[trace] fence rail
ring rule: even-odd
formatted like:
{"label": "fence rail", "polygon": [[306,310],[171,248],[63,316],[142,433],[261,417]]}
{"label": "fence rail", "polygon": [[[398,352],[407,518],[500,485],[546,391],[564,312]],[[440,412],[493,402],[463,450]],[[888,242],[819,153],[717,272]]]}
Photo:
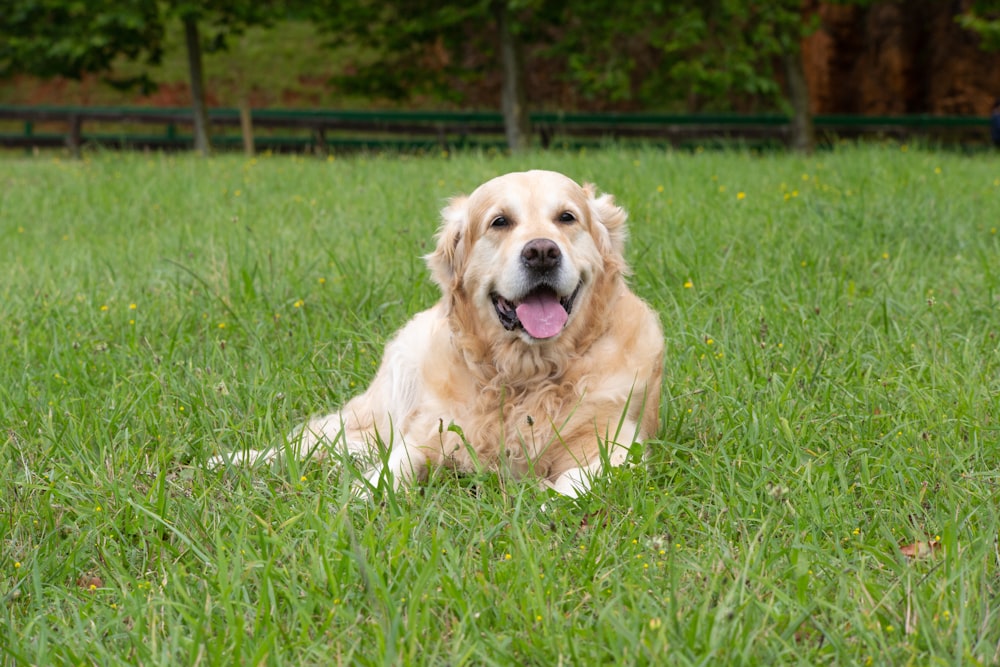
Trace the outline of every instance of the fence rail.
{"label": "fence rail", "polygon": [[[251,112],[257,149],[324,151],[341,147],[402,148],[503,145],[503,117],[497,112],[453,111],[323,111],[262,109]],[[192,137],[177,130],[192,126],[192,114],[187,108],[0,106],[0,147],[67,147],[75,153],[85,144],[152,149],[189,149],[193,144]],[[717,140],[787,144],[790,138],[789,117],[778,115],[610,113],[603,114],[539,112],[530,116],[538,144],[543,146],[591,143],[607,140],[653,140],[678,145]],[[845,115],[821,115],[813,118],[820,138],[886,136],[902,139],[919,136],[947,142],[983,143],[988,140],[989,118],[981,117],[916,115],[881,117]],[[214,127],[213,144],[220,147],[241,145],[241,137],[231,129],[240,127],[240,115],[237,109],[212,109],[209,120]],[[160,133],[136,132],[136,126],[160,126]],[[84,133],[84,123],[102,130]]]}

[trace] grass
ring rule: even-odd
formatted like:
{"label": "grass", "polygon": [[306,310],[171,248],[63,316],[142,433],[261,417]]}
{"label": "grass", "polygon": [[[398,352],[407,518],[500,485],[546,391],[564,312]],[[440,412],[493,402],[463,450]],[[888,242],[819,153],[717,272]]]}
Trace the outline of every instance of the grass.
{"label": "grass", "polygon": [[[528,155],[360,156],[337,160],[98,154],[81,161],[4,158],[0,166],[0,663],[9,664],[752,664],[988,664],[1000,661],[1000,233],[1000,158],[888,147],[840,149],[813,157],[613,150]],[[645,466],[615,470],[579,501],[547,496],[529,482],[437,472],[427,483],[366,503],[351,499],[350,476],[329,464],[291,461],[271,468],[211,472],[202,465],[213,453],[274,443],[305,417],[343,402],[370,379],[387,336],[436,297],[422,264],[443,200],[496,174],[533,165],[596,182],[631,211],[632,286],[662,314],[667,344],[662,431]],[[928,558],[907,559],[899,547],[920,541],[940,543]]]}

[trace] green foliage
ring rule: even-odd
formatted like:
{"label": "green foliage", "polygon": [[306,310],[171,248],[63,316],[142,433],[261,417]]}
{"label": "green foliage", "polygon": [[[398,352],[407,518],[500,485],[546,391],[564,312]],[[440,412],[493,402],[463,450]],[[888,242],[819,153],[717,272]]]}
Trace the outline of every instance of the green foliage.
{"label": "green foliage", "polygon": [[[337,51],[323,48],[323,39],[315,25],[302,19],[277,22],[273,27],[253,26],[227,40],[227,49],[205,54],[204,63],[207,87],[220,106],[236,107],[242,94],[253,93],[255,106],[299,106],[303,105],[340,108],[362,106],[369,100],[346,99],[325,83],[334,73],[341,71],[343,56]],[[179,21],[172,21],[166,26],[164,56],[160,66],[148,70],[151,78],[165,86],[185,81],[187,74],[182,26]],[[122,63],[115,69],[118,75],[134,76],[143,70],[139,66]]]}
{"label": "green foliage", "polygon": [[564,22],[574,27],[554,48],[567,56],[573,77],[590,96],[632,101],[645,108],[676,108],[680,100],[690,110],[726,110],[749,104],[771,109],[782,106],[783,94],[772,66],[777,56],[799,50],[798,39],[817,27],[816,18],[804,16],[799,2],[755,3],[744,0],[722,0],[706,3],[650,1],[612,8],[601,2],[575,3],[567,7]]}
{"label": "green foliage", "polygon": [[163,30],[156,3],[145,0],[90,0],[83,2],[72,0],[6,0],[0,15],[0,79],[16,73],[27,73],[42,77],[63,76],[75,79],[86,73],[107,71],[119,54],[134,60],[143,59],[148,63],[157,63],[162,53]]}
{"label": "green foliage", "polygon": [[[328,33],[331,46],[353,48],[365,55],[352,63],[353,71],[334,80],[347,93],[399,100],[430,94],[457,102],[454,80],[483,75],[483,71],[470,72],[462,58],[467,49],[479,50],[485,54],[491,54],[495,45],[495,30],[488,0],[467,3],[443,3],[433,0],[382,2],[328,0],[311,6],[313,18]],[[475,25],[482,26],[479,30],[470,29]]]}
{"label": "green foliage", "polygon": [[[499,82],[496,9],[501,6],[508,10],[529,71],[546,84],[566,84],[589,101],[591,108],[606,106],[683,111],[790,111],[780,83],[789,77],[774,70],[783,55],[797,53],[800,38],[818,28],[818,16],[794,0],[764,3],[745,0],[714,0],[697,4],[680,0],[645,0],[624,5],[603,0],[562,3],[545,0],[476,0],[470,3],[418,1],[325,0],[317,2],[225,0],[148,2],[144,0],[79,2],[71,0],[9,0],[0,14],[0,79],[19,72],[45,77],[105,73],[117,86],[142,85],[147,93],[162,72],[157,68],[173,24],[186,15],[197,19],[207,54],[235,48],[242,60],[226,59],[222,97],[233,99],[230,88],[248,89],[258,80],[283,79],[296,87],[289,70],[309,78],[334,80],[339,90],[313,93],[314,100],[342,104],[398,102],[425,107],[466,103],[469,90],[488,100]],[[262,33],[287,18],[319,25],[333,51],[281,59],[287,63],[323,57],[331,63],[303,72],[258,59]],[[1000,49],[1000,5],[994,0],[978,0],[956,17],[962,26],[978,33],[983,49]],[[319,41],[310,35],[298,50],[322,49]],[[839,0],[843,3],[869,8],[872,0]],[[133,64],[115,64],[116,59],[133,59]],[[275,70],[266,76],[249,70]],[[558,106],[562,100],[544,99]]]}
{"label": "green foliage", "polygon": [[209,53],[228,50],[231,40],[244,34],[248,28],[257,26],[270,27],[280,18],[285,18],[289,12],[289,3],[284,0],[214,0],[204,1],[182,0],[166,0],[164,5],[166,16],[175,16],[182,19],[191,18],[197,22],[204,37],[205,51]]}
{"label": "green foliage", "polygon": [[981,48],[987,51],[1000,51],[1000,3],[996,0],[976,0],[968,10],[960,14],[956,18],[960,25],[978,34]]}
{"label": "green foliage", "polygon": [[[1000,160],[994,155],[969,156],[889,145],[839,148],[812,158],[774,154],[608,150],[524,155],[360,156],[337,160],[96,154],[75,162],[45,157],[0,160],[0,661],[9,664],[867,664],[994,664],[1000,641],[996,397],[1000,389]],[[630,283],[662,316],[666,341],[662,427],[643,465],[614,470],[580,501],[548,496],[530,482],[439,471],[419,486],[366,503],[351,498],[352,464],[299,460],[256,469],[204,470],[209,455],[275,443],[304,417],[341,403],[371,380],[383,343],[408,317],[437,298],[419,256],[428,252],[442,201],[499,173],[531,167],[553,168],[599,184],[630,211]],[[908,561],[899,545],[938,539],[935,555]]]}
{"label": "green foliage", "polygon": [[88,73],[108,74],[115,65],[121,66],[120,60],[141,61],[140,66],[124,67],[133,73],[123,77],[108,76],[109,82],[119,87],[141,84],[148,93],[155,85],[149,73],[162,60],[166,25],[172,17],[191,17],[201,22],[207,52],[224,51],[232,39],[241,37],[249,27],[268,26],[289,13],[289,4],[283,1],[255,2],[239,0],[219,0],[211,2],[192,2],[181,0],[159,3],[142,0],[79,2],[75,0],[11,0],[0,14],[0,79],[21,72],[44,78],[60,76],[77,79]]}
{"label": "green foliage", "polygon": [[[798,38],[816,27],[815,19],[804,19],[798,1],[759,4],[738,0],[722,0],[707,4],[651,1],[619,5],[600,0],[568,4],[535,0],[506,3],[529,70],[550,61],[586,95],[615,102],[631,101],[646,108],[671,108],[681,101],[694,101],[698,108],[729,109],[736,100],[753,100],[764,108],[779,107],[782,94],[771,66],[776,56],[798,48]],[[483,82],[495,68],[496,31],[495,8],[489,1],[471,3],[398,2],[394,3],[334,2],[316,6],[315,20],[328,32],[334,45],[355,47],[366,55],[355,60],[352,70],[335,80],[346,91],[404,101],[431,94],[460,104],[462,83]]]}

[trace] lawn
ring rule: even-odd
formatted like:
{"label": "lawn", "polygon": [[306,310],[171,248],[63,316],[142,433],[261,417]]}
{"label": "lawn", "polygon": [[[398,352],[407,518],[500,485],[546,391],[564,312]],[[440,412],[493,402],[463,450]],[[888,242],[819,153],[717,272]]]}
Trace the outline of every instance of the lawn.
{"label": "lawn", "polygon": [[[841,148],[813,156],[615,149],[508,156],[477,154],[321,158],[98,154],[76,161],[43,156],[0,160],[0,664],[250,665],[413,664],[996,664],[1000,648],[1000,156],[891,146]],[[444,200],[497,174],[529,167],[553,168],[612,192],[630,212],[631,286],[661,314],[666,340],[662,429],[645,465],[614,470],[583,500],[552,497],[529,482],[437,472],[425,483],[368,502],[351,498],[351,473],[328,463],[289,461],[270,467],[208,471],[203,463],[214,454],[274,443],[304,418],[342,403],[371,379],[384,341],[412,314],[437,298],[423,263]]]}

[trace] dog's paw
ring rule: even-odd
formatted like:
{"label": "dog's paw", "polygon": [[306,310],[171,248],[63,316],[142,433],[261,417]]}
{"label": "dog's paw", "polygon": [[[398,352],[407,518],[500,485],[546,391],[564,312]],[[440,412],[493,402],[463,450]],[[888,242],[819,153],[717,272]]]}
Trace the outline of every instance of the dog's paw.
{"label": "dog's paw", "polygon": [[375,492],[384,481],[383,475],[384,471],[382,465],[377,465],[362,472],[361,477],[352,483],[351,488],[353,497],[366,501],[370,501],[373,499]]}
{"label": "dog's paw", "polygon": [[208,459],[206,463],[206,468],[210,470],[216,470],[228,466],[233,466],[250,467],[261,464],[270,462],[275,458],[276,454],[273,450],[244,450],[214,456]]}
{"label": "dog's paw", "polygon": [[576,498],[587,493],[590,489],[593,472],[585,468],[574,468],[562,474],[554,481],[546,479],[541,481],[542,488],[551,490],[563,496],[571,498]]}

